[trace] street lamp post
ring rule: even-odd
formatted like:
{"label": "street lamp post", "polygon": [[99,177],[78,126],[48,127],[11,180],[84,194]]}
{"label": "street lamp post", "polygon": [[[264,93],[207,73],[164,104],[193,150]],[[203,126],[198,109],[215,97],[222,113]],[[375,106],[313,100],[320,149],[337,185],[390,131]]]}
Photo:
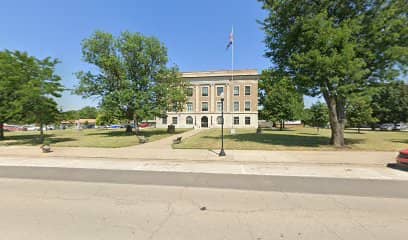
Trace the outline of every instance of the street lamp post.
{"label": "street lamp post", "polygon": [[219,156],[226,156],[226,154],[224,150],[224,136],[223,132],[224,120],[224,111],[223,113],[224,105],[224,93],[221,93],[221,105],[222,119],[221,126],[222,124],[221,131],[222,129],[221,134],[222,132],[221,150],[219,154]]}

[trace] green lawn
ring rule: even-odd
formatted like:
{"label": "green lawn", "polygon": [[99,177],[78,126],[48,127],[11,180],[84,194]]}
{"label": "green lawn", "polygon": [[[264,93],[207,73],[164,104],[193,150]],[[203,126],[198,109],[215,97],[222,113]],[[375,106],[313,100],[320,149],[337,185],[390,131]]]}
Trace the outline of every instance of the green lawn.
{"label": "green lawn", "polygon": [[[236,129],[236,134],[231,136],[229,128],[224,131],[225,135],[224,147],[227,149],[266,150],[337,150],[329,144],[330,134],[330,129],[321,129],[319,135],[315,129],[311,128],[303,128],[294,130],[263,130],[263,134],[257,135],[255,129]],[[345,135],[347,147],[344,150],[396,151],[404,148],[408,148],[408,132],[369,131],[362,131],[360,135],[354,130],[346,130]],[[208,129],[190,138],[186,139],[180,144],[173,146],[177,148],[216,149],[219,149],[221,145],[221,138],[220,129]]]}
{"label": "green lawn", "polygon": [[[99,129],[88,129],[84,130],[69,129],[65,130],[57,130],[47,131],[46,139],[48,139],[53,146],[62,147],[97,147],[114,148],[130,146],[139,144],[138,136],[126,134],[124,129],[113,130]],[[39,131],[27,131],[25,132],[5,132],[5,140],[0,141],[0,146],[27,145],[40,145]],[[150,128],[146,129],[142,129],[141,134],[149,139],[149,141],[155,141],[171,135],[166,132],[167,129],[159,129]],[[188,129],[176,129],[176,134],[190,130]]]}

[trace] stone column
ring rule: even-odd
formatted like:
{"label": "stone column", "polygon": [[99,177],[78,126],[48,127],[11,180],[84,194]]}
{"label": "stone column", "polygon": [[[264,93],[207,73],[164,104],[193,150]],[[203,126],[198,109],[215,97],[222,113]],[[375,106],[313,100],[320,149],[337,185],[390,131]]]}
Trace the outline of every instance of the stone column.
{"label": "stone column", "polygon": [[194,112],[200,112],[200,107],[199,109],[200,105],[199,101],[200,91],[200,87],[201,86],[197,85],[194,87],[196,88],[195,95],[195,108]]}

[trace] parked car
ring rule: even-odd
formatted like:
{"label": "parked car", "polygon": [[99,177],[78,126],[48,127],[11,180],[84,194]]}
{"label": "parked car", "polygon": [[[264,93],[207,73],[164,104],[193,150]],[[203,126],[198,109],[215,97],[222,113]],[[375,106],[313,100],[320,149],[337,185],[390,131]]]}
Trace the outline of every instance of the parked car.
{"label": "parked car", "polygon": [[390,123],[385,123],[381,125],[380,126],[380,130],[386,131],[390,131],[394,129],[394,124]]}
{"label": "parked car", "polygon": [[109,125],[108,128],[113,129],[115,129],[124,128],[120,125]]}
{"label": "parked car", "polygon": [[397,164],[408,166],[408,149],[404,149],[406,150],[401,150],[398,155],[396,160],[397,162]]}
{"label": "parked car", "polygon": [[27,130],[28,131],[39,131],[40,129],[41,128],[34,125],[26,125],[28,126],[24,126]]}
{"label": "parked car", "polygon": [[139,126],[140,128],[144,128],[149,127],[149,123],[140,123]]}
{"label": "parked car", "polygon": [[27,128],[23,127],[24,126],[12,125],[4,125],[4,127],[3,127],[5,131],[27,131]]}
{"label": "parked car", "polygon": [[408,129],[408,125],[404,123],[397,123],[396,125],[395,123],[393,130],[403,131],[404,130]]}

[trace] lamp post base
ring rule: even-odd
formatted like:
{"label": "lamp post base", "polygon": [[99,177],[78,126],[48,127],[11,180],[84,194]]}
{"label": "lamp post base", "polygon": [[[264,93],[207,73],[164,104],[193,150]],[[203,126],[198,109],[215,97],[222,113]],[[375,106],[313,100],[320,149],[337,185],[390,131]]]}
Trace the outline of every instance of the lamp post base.
{"label": "lamp post base", "polygon": [[226,154],[224,150],[225,149],[221,149],[220,154],[219,152],[219,156],[226,156]]}

